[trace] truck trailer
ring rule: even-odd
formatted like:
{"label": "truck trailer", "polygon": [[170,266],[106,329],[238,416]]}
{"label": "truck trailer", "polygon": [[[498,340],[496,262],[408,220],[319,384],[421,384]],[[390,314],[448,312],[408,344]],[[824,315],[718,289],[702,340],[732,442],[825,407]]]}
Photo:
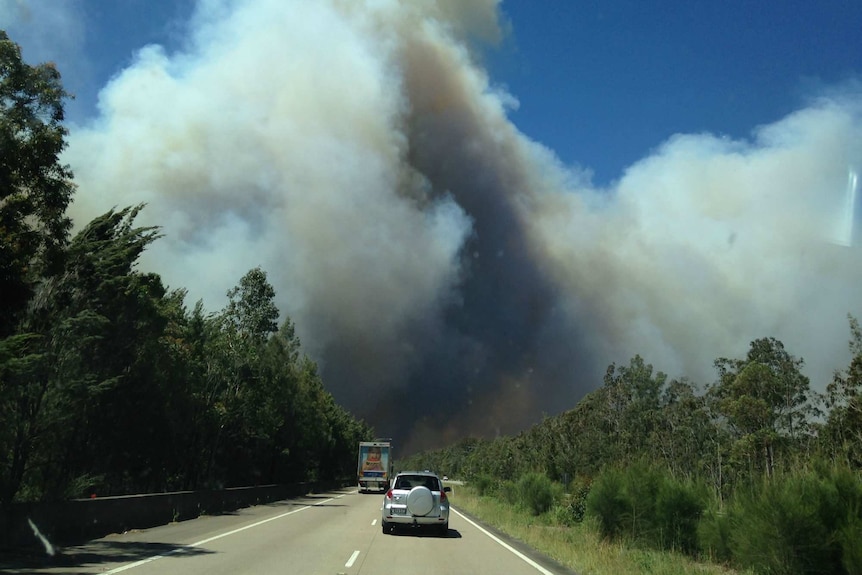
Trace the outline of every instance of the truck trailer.
{"label": "truck trailer", "polygon": [[359,447],[358,470],[358,483],[360,492],[365,492],[371,490],[386,491],[389,486],[393,463],[391,439],[380,439],[369,442],[360,442]]}

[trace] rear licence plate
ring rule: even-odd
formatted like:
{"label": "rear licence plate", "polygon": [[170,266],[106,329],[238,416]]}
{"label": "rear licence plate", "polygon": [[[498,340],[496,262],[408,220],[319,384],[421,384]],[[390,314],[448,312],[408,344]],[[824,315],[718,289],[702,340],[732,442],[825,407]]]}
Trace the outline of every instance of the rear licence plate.
{"label": "rear licence plate", "polygon": [[392,514],[395,515],[406,515],[406,508],[393,508],[392,510]]}

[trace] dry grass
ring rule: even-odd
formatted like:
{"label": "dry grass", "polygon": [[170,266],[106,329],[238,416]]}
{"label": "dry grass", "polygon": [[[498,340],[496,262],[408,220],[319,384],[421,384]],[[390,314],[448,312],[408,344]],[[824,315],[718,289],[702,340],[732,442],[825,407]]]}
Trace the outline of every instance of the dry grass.
{"label": "dry grass", "polygon": [[502,532],[529,545],[581,575],[612,575],[649,573],[659,575],[701,574],[728,575],[736,572],[712,564],[696,562],[684,555],[638,548],[620,543],[612,543],[602,540],[597,530],[589,520],[572,528],[559,526],[547,515],[535,517],[524,511],[490,497],[478,497],[468,486],[457,486],[452,496],[452,504],[456,509],[465,511]]}

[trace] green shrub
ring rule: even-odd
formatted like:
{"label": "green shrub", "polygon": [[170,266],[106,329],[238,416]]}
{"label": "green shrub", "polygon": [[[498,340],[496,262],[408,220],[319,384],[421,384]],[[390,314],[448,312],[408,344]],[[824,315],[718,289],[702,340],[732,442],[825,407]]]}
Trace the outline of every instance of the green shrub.
{"label": "green shrub", "polygon": [[674,549],[693,554],[698,550],[697,526],[705,507],[706,489],[691,482],[683,482],[672,477],[667,470],[642,463],[630,466],[623,470],[610,469],[603,472],[594,482],[587,498],[587,510],[598,518],[602,536],[610,538],[625,537],[657,549]]}
{"label": "green shrub", "polygon": [[592,480],[588,477],[579,477],[572,485],[571,489],[574,498],[572,504],[573,514],[577,522],[582,522],[586,512],[586,504],[587,498],[590,492]]}
{"label": "green shrub", "polygon": [[697,526],[697,535],[699,548],[710,560],[721,563],[730,563],[732,559],[731,542],[731,522],[727,513],[712,508],[705,511]]}
{"label": "green shrub", "polygon": [[625,518],[630,506],[623,488],[623,476],[617,469],[608,469],[600,475],[593,483],[587,498],[587,512],[598,520],[600,532],[604,538],[614,538],[621,535]]}
{"label": "green shrub", "polygon": [[840,561],[847,573],[862,573],[862,481],[857,474],[844,467],[832,467],[821,473],[825,480],[834,485],[834,494],[832,498],[826,500],[827,504],[822,506],[821,515],[825,524],[834,535],[836,546],[836,554],[840,557]]}
{"label": "green shrub", "polygon": [[517,487],[517,491],[519,502],[534,515],[539,515],[550,510],[554,503],[560,496],[561,489],[556,485],[543,473],[526,473],[518,480]]}
{"label": "green shrub", "polygon": [[482,496],[489,495],[493,495],[498,486],[496,481],[491,477],[487,475],[477,475],[470,483],[476,491],[477,495]]}
{"label": "green shrub", "polygon": [[572,527],[579,522],[575,520],[570,503],[571,497],[569,494],[564,494],[559,504],[555,505],[552,510],[553,520],[556,524],[567,527]]}
{"label": "green shrub", "polygon": [[678,550],[690,554],[695,554],[698,548],[697,527],[705,508],[706,498],[706,490],[696,485],[692,482],[683,482],[669,476],[664,476],[661,481],[656,497],[653,536],[653,543],[660,548]]}
{"label": "green shrub", "polygon": [[811,475],[775,478],[758,487],[736,494],[730,510],[731,524],[730,544],[734,561],[739,565],[759,573],[836,573],[840,572],[829,531],[821,519],[823,501],[829,498],[823,491],[830,488]]}
{"label": "green shrub", "polygon": [[559,503],[555,508],[554,513],[555,521],[561,525],[572,526],[582,522],[585,516],[586,510],[586,502],[590,489],[590,478],[577,478],[570,486],[570,492],[562,496]]}
{"label": "green shrub", "polygon": [[511,505],[517,505],[521,504],[517,486],[513,481],[506,480],[499,484],[497,495],[500,499]]}
{"label": "green shrub", "polygon": [[811,573],[862,573],[862,485],[857,474],[849,470],[816,463],[812,465],[815,470],[781,475],[735,492],[723,514],[712,508],[705,513],[698,525],[698,541],[703,552],[714,560],[732,563],[739,567],[758,573],[806,574]]}
{"label": "green shrub", "polygon": [[658,493],[664,479],[662,473],[658,469],[639,462],[624,469],[622,479],[622,487],[628,509],[624,515],[623,527],[628,537],[632,539],[641,541],[651,546],[661,548],[661,528],[656,518],[656,505]]}
{"label": "green shrub", "polygon": [[862,573],[862,520],[858,508],[850,511],[848,519],[846,523],[838,532],[836,537],[841,551],[841,560],[846,573],[851,574]]}

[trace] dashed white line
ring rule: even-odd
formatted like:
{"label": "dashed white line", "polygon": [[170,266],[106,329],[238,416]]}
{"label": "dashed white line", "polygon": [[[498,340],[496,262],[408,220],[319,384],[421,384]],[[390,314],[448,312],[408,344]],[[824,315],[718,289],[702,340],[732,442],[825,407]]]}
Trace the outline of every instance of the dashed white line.
{"label": "dashed white line", "polygon": [[359,550],[355,550],[347,562],[345,563],[345,567],[349,568],[352,567],[360,553],[360,551]]}
{"label": "dashed white line", "polygon": [[191,548],[198,547],[210,542],[253,528],[264,524],[305,510],[315,506],[329,502],[342,496],[328,499],[322,501],[251,524],[228,532],[187,545],[182,546],[165,553],[157,555],[129,564],[104,572],[103,575],[113,575],[148,563],[168,556],[184,552]]}
{"label": "dashed white line", "polygon": [[554,575],[554,573],[546,569],[528,557],[489,532],[467,517],[453,508],[450,508],[450,510],[478,529],[490,538],[502,546],[533,567],[538,571],[544,575]]}
{"label": "dashed white line", "polygon": [[371,524],[373,526],[375,526],[377,522],[377,519],[374,519]]}

